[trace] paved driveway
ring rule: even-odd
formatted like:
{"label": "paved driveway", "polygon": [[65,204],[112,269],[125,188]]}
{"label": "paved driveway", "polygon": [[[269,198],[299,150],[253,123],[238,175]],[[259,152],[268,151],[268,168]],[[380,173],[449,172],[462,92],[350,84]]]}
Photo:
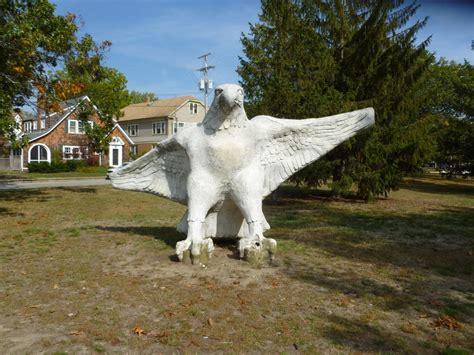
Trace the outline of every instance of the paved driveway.
{"label": "paved driveway", "polygon": [[79,179],[60,179],[44,180],[22,181],[15,181],[11,180],[2,182],[0,180],[0,190],[7,190],[30,189],[43,188],[66,187],[74,187],[91,186],[106,185],[110,184],[110,180],[105,180],[105,178],[83,178]]}

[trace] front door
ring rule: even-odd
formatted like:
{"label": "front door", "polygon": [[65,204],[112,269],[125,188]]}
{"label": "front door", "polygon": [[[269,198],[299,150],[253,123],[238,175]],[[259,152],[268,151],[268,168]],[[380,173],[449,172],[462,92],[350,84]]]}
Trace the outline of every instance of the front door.
{"label": "front door", "polygon": [[114,166],[118,166],[119,162],[119,149],[117,148],[113,148],[112,151],[112,165]]}
{"label": "front door", "polygon": [[114,137],[109,145],[109,166],[116,167],[121,166],[123,161],[123,142],[119,139],[121,138]]}

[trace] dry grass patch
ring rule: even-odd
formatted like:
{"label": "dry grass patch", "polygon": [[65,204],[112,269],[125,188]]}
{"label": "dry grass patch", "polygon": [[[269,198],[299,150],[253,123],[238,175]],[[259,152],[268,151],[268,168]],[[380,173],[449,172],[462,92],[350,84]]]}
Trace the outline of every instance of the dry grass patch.
{"label": "dry grass patch", "polygon": [[268,234],[280,242],[276,264],[269,268],[253,269],[237,258],[233,244],[220,242],[209,268],[190,267],[176,262],[173,253],[174,243],[182,238],[174,229],[185,207],[151,195],[113,190],[109,187],[0,192],[0,293],[0,348],[10,352],[116,352],[135,351],[158,352],[298,352],[398,352],[449,353],[457,349],[473,351],[474,287],[473,283],[474,187],[469,181],[454,182],[431,179],[412,179],[388,198],[369,203],[323,198],[318,191],[284,187],[264,205],[265,212],[272,227]]}

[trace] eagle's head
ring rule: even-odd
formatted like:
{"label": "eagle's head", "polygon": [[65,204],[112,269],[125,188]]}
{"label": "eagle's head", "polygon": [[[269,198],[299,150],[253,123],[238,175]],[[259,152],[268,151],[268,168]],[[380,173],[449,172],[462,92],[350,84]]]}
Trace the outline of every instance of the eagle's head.
{"label": "eagle's head", "polygon": [[218,86],[215,90],[214,100],[212,105],[217,105],[221,111],[225,112],[229,112],[233,110],[237,106],[237,108],[243,108],[244,94],[243,89],[239,85],[233,84],[225,84]]}
{"label": "eagle's head", "polygon": [[244,126],[248,120],[244,108],[244,91],[239,85],[233,84],[224,84],[216,87],[214,98],[210,108],[203,121],[203,125],[207,128],[215,131],[216,130],[226,129],[230,127],[239,127]]}

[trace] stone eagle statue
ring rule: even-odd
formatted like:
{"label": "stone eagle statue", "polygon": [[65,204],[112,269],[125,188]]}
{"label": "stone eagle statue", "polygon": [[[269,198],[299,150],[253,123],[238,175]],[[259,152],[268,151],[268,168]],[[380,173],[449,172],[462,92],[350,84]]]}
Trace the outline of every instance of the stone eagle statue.
{"label": "stone eagle statue", "polygon": [[188,206],[187,211],[178,225],[178,231],[187,233],[187,238],[176,245],[176,253],[180,260],[191,257],[193,261],[200,260],[201,254],[209,254],[213,249],[212,238],[226,237],[239,238],[240,257],[245,257],[247,252],[266,251],[271,254],[276,250],[276,242],[262,235],[270,228],[262,211],[262,200],[293,174],[318,159],[344,141],[374,124],[374,110],[369,108],[321,118],[300,120],[280,119],[268,116],[258,116],[249,121],[244,109],[244,91],[239,85],[225,84],[216,88],[214,100],[202,123],[185,127],[140,158],[128,165],[115,171],[110,177],[115,188],[153,193]]}

